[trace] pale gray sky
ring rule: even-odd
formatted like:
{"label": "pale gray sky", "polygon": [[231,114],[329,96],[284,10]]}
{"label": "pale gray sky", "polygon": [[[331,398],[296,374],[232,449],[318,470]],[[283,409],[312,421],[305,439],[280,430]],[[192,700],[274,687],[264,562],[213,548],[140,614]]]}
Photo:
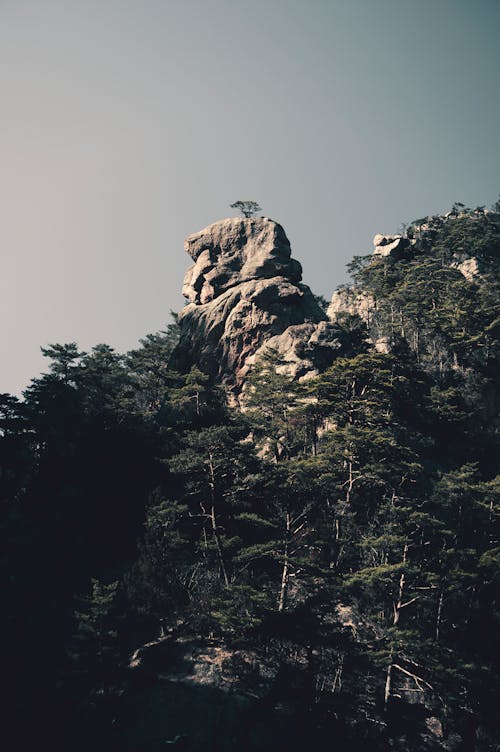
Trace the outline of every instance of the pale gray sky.
{"label": "pale gray sky", "polygon": [[134,347],[140,337],[165,325],[169,311],[183,305],[180,289],[189,258],[183,252],[184,236],[232,213],[228,205],[241,197],[259,201],[265,214],[283,223],[312,290],[329,297],[337,285],[346,280],[345,263],[355,254],[370,252],[375,232],[394,232],[402,222],[448,209],[455,199],[468,204],[492,204],[500,191],[500,2],[494,0],[187,0],[0,0],[0,353],[0,391],[19,392],[45,365],[39,345],[76,340],[83,349],[104,341],[122,351]]}

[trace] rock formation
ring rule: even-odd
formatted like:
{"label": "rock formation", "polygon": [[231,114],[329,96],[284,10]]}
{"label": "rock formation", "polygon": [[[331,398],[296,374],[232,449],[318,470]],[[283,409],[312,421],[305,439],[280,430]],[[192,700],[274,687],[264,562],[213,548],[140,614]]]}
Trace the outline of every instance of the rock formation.
{"label": "rock formation", "polygon": [[343,315],[359,316],[366,324],[369,324],[376,309],[376,304],[374,298],[364,291],[358,290],[352,287],[343,286],[334,292],[329,306],[327,312],[328,317],[332,323],[337,323]]}
{"label": "rock formation", "polygon": [[384,256],[399,257],[403,256],[410,247],[415,244],[415,241],[401,235],[388,235],[376,234],[373,241],[374,245],[374,255]]}
{"label": "rock formation", "polygon": [[172,356],[170,366],[184,372],[194,365],[239,391],[250,366],[266,348],[271,347],[279,351],[285,363],[283,368],[295,378],[306,378],[329,366],[343,346],[343,336],[339,327],[329,321],[309,288],[301,283],[302,271],[300,263],[291,258],[290,245],[282,226],[268,218],[230,218],[215,223],[186,239],[185,249],[195,262],[185,275],[183,294],[189,301],[179,315],[180,341]]}
{"label": "rock formation", "polygon": [[464,277],[467,281],[472,282],[480,274],[480,268],[478,259],[474,257],[468,257],[459,259],[458,254],[455,254],[458,258],[451,263],[451,268],[457,269]]}

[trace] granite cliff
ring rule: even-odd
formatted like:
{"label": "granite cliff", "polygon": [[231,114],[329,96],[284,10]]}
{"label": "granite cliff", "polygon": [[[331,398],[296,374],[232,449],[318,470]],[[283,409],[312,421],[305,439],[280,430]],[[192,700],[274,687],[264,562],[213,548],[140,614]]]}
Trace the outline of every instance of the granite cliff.
{"label": "granite cliff", "polygon": [[194,365],[221,381],[236,392],[240,390],[250,366],[266,348],[276,349],[282,356],[285,370],[296,378],[306,378],[328,367],[343,348],[345,337],[339,327],[329,321],[310,289],[302,283],[302,269],[300,263],[292,258],[290,244],[282,226],[268,218],[228,218],[213,224],[185,239],[185,249],[195,263],[187,270],[182,291],[188,302],[179,315],[180,341],[171,359],[171,367],[184,372]]}

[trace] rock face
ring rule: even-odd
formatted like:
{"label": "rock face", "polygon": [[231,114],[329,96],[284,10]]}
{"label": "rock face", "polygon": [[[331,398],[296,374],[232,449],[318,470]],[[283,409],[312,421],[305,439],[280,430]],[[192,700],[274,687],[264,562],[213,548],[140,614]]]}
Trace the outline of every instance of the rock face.
{"label": "rock face", "polygon": [[184,372],[194,365],[238,391],[241,387],[250,366],[268,346],[277,349],[286,363],[285,370],[296,378],[304,378],[328,367],[343,346],[341,330],[329,321],[308,287],[301,283],[302,271],[300,263],[291,258],[290,244],[282,227],[269,218],[231,218],[217,222],[187,238],[185,248],[194,262],[184,277],[183,295],[189,300],[179,316],[180,340],[170,362],[171,367]]}
{"label": "rock face", "polygon": [[415,243],[415,240],[411,240],[401,235],[388,235],[376,234],[373,239],[374,249],[373,253],[376,255],[383,256],[399,257],[404,255],[407,250]]}
{"label": "rock face", "polygon": [[376,309],[376,303],[372,296],[365,292],[351,287],[342,287],[334,292],[327,312],[329,318],[334,324],[338,321],[342,315],[359,316],[365,323],[369,324]]}
{"label": "rock face", "polygon": [[291,258],[291,251],[289,242],[282,227],[271,220],[263,218],[252,218],[248,219],[230,218],[211,225],[203,230],[188,237],[185,242],[185,249],[195,262],[185,275],[183,293],[190,303],[203,304],[209,302],[231,288],[243,282],[281,277],[295,284],[300,282],[302,270],[299,263]]}

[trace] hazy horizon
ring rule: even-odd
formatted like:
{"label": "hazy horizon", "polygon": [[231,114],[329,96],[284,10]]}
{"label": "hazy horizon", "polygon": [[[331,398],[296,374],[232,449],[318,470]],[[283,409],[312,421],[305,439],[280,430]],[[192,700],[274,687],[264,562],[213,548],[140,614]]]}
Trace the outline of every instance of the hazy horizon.
{"label": "hazy horizon", "polygon": [[39,348],[50,343],[76,341],[83,350],[104,341],[122,352],[137,346],[138,339],[165,326],[171,311],[182,307],[181,283],[190,260],[182,249],[185,236],[235,212],[228,205],[240,198],[259,201],[264,214],[282,223],[312,291],[327,297],[347,279],[345,265],[354,255],[371,252],[374,233],[395,233],[403,222],[448,210],[455,200],[472,206],[494,203],[500,191],[498,136],[500,120],[500,4],[494,0],[462,1],[353,0],[255,0],[250,6],[234,0],[109,0],[105,4],[96,0],[0,0],[1,182],[0,210],[2,366],[0,392],[19,393],[46,365]]}

